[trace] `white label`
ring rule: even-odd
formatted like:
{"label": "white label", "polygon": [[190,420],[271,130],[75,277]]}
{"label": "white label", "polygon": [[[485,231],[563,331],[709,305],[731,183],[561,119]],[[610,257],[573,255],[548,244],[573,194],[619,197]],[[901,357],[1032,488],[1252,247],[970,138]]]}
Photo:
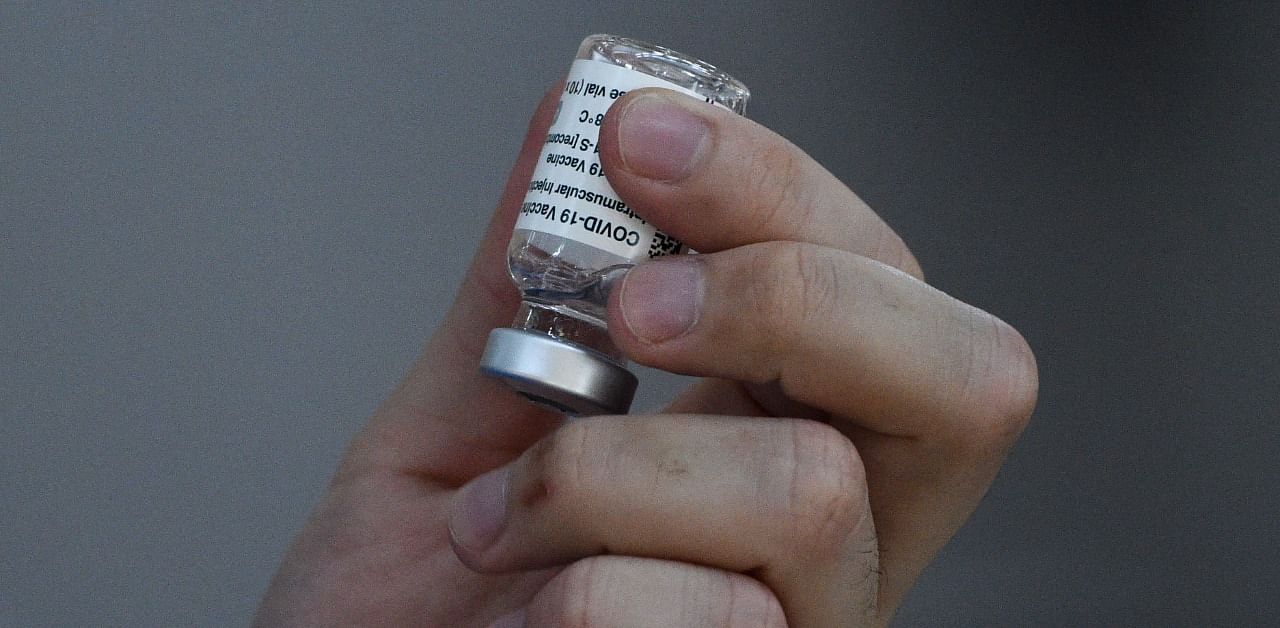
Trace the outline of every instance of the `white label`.
{"label": "white label", "polygon": [[548,133],[515,227],[556,235],[587,244],[636,262],[642,259],[683,252],[683,245],[637,216],[618,196],[606,180],[599,156],[598,138],[600,126],[611,104],[628,91],[646,87],[662,87],[703,99],[694,92],[655,77],[606,62],[580,59],[573,62],[556,114]]}

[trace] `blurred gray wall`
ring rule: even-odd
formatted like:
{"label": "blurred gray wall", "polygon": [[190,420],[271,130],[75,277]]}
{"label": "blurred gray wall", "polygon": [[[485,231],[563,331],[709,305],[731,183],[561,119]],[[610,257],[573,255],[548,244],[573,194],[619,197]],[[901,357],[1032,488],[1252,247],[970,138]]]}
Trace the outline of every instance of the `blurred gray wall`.
{"label": "blurred gray wall", "polygon": [[[1078,2],[931,3],[927,8],[891,2],[425,3],[229,7],[219,3],[0,3],[0,626],[219,626],[246,623],[286,544],[320,493],[347,439],[397,380],[440,318],[500,189],[535,100],[565,69],[582,35],[606,31],[653,40],[716,62],[753,87],[752,117],[793,139],[865,197],[913,246],[934,284],[1015,324],[1036,348],[1044,379],[1038,414],[984,504],[920,582],[899,615],[902,626],[1267,625],[1280,623],[1279,333],[1280,17],[1276,3]],[[680,381],[649,372],[640,406],[653,409]]]}

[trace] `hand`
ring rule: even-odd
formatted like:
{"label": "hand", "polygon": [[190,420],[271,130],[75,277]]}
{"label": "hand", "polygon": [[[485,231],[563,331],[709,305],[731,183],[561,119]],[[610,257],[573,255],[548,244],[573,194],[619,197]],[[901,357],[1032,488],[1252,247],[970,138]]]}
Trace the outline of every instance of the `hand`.
{"label": "hand", "polygon": [[519,299],[505,272],[505,246],[556,101],[556,89],[540,105],[501,202],[449,315],[403,382],[356,438],[321,504],[289,551],[256,617],[259,625],[404,625],[653,626],[840,626],[884,624],[928,561],[974,509],[1034,407],[1037,385],[1035,363],[1024,340],[1008,324],[929,287],[904,243],[855,195],[796,147],[746,119],[662,90],[638,90],[615,102],[601,130],[601,154],[610,182],[625,201],[652,222],[702,254],[644,263],[631,271],[611,297],[608,319],[613,340],[637,362],[703,377],[658,416],[593,417],[569,423],[529,404],[475,369],[490,328],[507,325]]}

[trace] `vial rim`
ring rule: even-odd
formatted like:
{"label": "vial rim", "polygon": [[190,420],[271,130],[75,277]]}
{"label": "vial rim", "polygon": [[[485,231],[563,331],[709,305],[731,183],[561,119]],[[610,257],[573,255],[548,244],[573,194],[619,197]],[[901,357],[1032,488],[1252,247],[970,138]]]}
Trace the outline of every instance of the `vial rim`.
{"label": "vial rim", "polygon": [[531,331],[509,328],[497,328],[491,331],[479,365],[482,372],[503,380],[518,392],[537,401],[549,401],[557,408],[575,415],[624,414],[629,410],[638,382],[636,376],[624,367],[580,345],[558,340],[551,336]]}
{"label": "vial rim", "polygon": [[744,113],[745,106],[750,97],[750,91],[743,82],[710,63],[669,48],[629,37],[607,34],[594,34],[584,39],[579,48],[577,59],[592,59],[594,52],[606,58],[610,63],[670,81],[672,77],[655,74],[648,66],[629,61],[625,54],[620,54],[619,47],[632,49],[632,55],[637,59],[661,61],[665,67],[679,71],[687,77],[688,82],[682,86],[710,97],[720,104],[740,114]]}

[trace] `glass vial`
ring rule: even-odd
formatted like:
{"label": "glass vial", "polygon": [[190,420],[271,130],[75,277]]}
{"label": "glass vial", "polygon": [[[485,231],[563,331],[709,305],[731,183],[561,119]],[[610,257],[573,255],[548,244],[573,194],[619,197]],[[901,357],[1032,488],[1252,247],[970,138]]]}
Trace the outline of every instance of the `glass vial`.
{"label": "glass vial", "polygon": [[493,330],[481,364],[481,370],[504,379],[531,400],[571,414],[625,413],[629,408],[638,380],[625,368],[625,358],[608,337],[604,311],[612,284],[634,264],[645,259],[684,252],[684,246],[635,215],[609,186],[599,160],[598,133],[606,111],[623,93],[646,87],[666,87],[742,114],[750,94],[745,85],[709,64],[668,49],[628,38],[594,34],[583,41],[562,90],[561,99],[523,203],[508,250],[509,273],[521,291],[523,300],[512,327]]}

